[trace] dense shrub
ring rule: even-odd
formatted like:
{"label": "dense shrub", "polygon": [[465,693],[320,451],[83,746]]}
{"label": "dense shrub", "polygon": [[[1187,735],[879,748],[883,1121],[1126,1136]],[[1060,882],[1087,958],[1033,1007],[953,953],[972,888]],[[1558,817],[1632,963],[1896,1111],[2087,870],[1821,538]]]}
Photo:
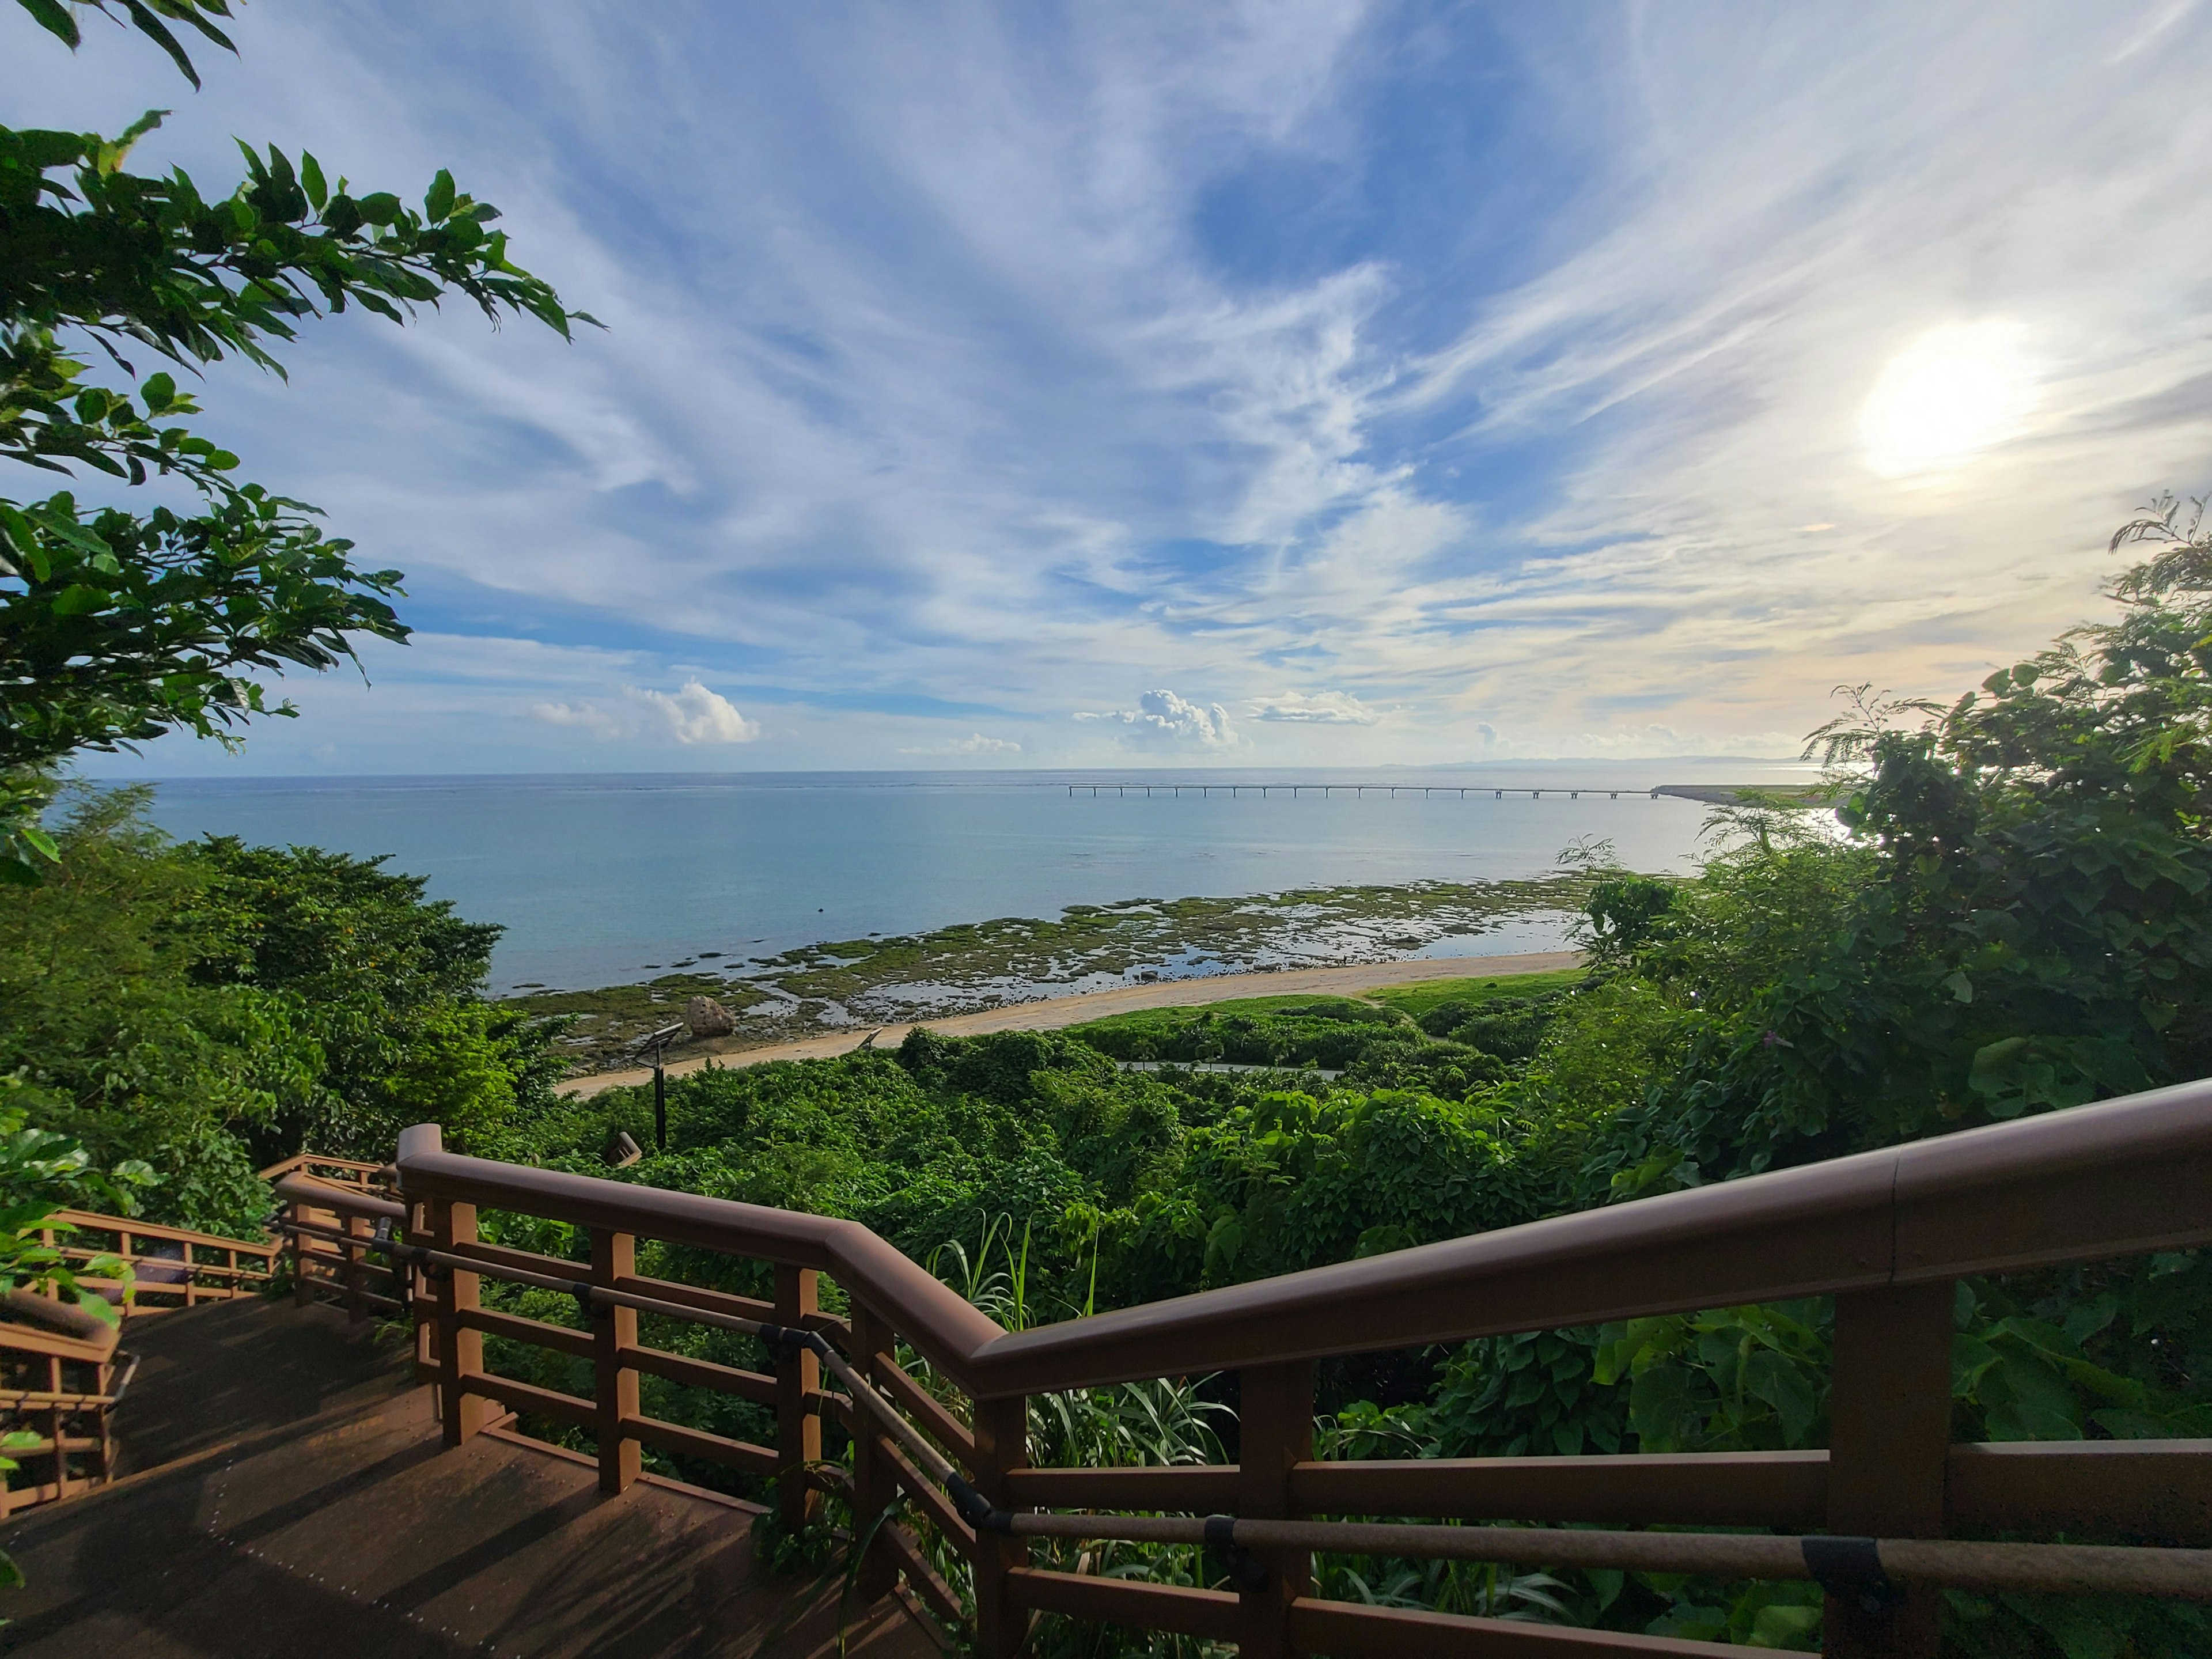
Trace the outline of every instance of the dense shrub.
{"label": "dense shrub", "polygon": [[149,1218],[222,1231],[258,1233],[270,1205],[254,1169],[298,1149],[387,1158],[400,1126],[442,1120],[454,1146],[497,1147],[520,1111],[544,1109],[557,1064],[547,1052],[551,1032],[478,995],[498,928],[459,922],[448,904],[423,898],[423,881],[319,849],[248,848],[225,839],[174,845],[145,820],[146,791],[77,789],[67,797],[57,837],[64,857],[41,884],[0,887],[0,1072],[33,1086],[25,1109],[35,1126],[77,1137],[101,1163],[140,1159],[155,1172],[143,1201]]}

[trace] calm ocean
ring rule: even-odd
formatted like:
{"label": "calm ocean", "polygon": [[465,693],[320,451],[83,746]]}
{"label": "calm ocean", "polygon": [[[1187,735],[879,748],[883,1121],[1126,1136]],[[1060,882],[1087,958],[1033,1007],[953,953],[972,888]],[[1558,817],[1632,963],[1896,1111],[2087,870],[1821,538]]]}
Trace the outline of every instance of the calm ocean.
{"label": "calm ocean", "polygon": [[[1293,887],[1528,877],[1552,869],[1559,849],[1582,836],[1610,838],[1623,862],[1646,872],[1688,867],[1707,809],[1680,799],[1593,795],[1497,799],[1486,791],[1504,785],[1645,788],[1662,782],[1780,781],[1803,769],[1678,760],[1382,771],[973,772],[179,780],[158,784],[154,816],[174,836],[222,832],[263,843],[316,845],[359,855],[386,854],[471,920],[501,922],[507,930],[495,958],[494,989],[537,983],[570,989],[635,981],[702,950],[757,957],[804,945],[1007,916],[1053,916],[1068,903],[1273,892]],[[1466,954],[1554,947],[1557,923],[1534,920],[1436,948]],[[1306,793],[1200,797],[1192,787],[1294,780]],[[1070,796],[1069,784],[1152,783],[1153,795]],[[1315,795],[1311,785],[1378,783],[1400,793]]]}

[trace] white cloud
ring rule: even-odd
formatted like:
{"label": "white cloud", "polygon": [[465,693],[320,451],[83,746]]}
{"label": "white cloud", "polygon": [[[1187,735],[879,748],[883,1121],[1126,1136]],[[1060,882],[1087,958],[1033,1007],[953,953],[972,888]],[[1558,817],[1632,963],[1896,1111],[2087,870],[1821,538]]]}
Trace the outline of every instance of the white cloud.
{"label": "white cloud", "polygon": [[1125,739],[1147,744],[1214,748],[1232,748],[1242,741],[1233,727],[1227,709],[1218,702],[1201,707],[1166,689],[1144,692],[1136,709],[1076,713],[1078,721],[1093,721],[1120,728]]}
{"label": "white cloud", "polygon": [[[2181,1],[1791,9],[1750,30],[1725,5],[1464,9],[1431,17],[1347,0],[1077,8],[1042,28],[994,9],[776,8],[756,16],[678,0],[644,27],[608,1],[556,9],[386,5],[261,9],[138,159],[228,183],[232,131],[307,147],[394,188],[442,166],[503,208],[518,257],[611,325],[572,345],[453,307],[403,334],[353,315],[302,330],[287,382],[218,365],[204,398],[255,477],[324,505],[370,564],[406,567],[452,617],[548,641],[434,642],[373,677],[390,751],[452,766],[539,718],[530,761],[574,734],[684,748],[706,764],[750,721],[611,689],[701,678],[773,687],[784,712],[750,760],[877,765],[952,726],[884,725],[884,708],[1108,712],[1030,739],[1033,764],[1119,740],[1224,752],[1237,737],[1221,704],[1118,707],[1129,684],[1196,684],[1267,727],[1271,752],[1414,760],[1457,757],[1495,721],[1494,751],[1530,757],[1678,741],[1707,752],[1818,725],[1840,680],[1949,695],[2086,613],[2111,526],[2154,490],[2210,483],[2212,112],[2196,88],[2212,16]],[[1933,334],[2009,326],[2034,391],[1965,465],[1874,474],[1859,421],[1887,365]],[[24,58],[16,122],[76,128],[94,111],[176,102],[173,70],[124,39],[75,57],[0,7],[0,62]],[[1497,119],[1460,167],[1406,135],[1455,131],[1454,53],[1498,80]],[[1390,687],[1381,725],[1335,717],[1288,685]],[[357,707],[337,676],[301,690],[319,708]]]}
{"label": "white cloud", "polygon": [[1022,745],[1019,742],[994,738],[977,732],[967,738],[926,746],[902,747],[898,753],[919,756],[949,755],[979,756],[1015,754],[1021,752]]}
{"label": "white cloud", "polygon": [[732,703],[693,678],[673,694],[632,686],[621,688],[622,702],[611,708],[594,702],[542,702],[532,706],[532,717],[547,724],[582,729],[602,742],[672,743],[684,746],[733,744],[751,742],[760,735],[761,726],[745,718]]}
{"label": "white cloud", "polygon": [[1326,690],[1310,694],[1291,691],[1252,700],[1246,707],[1249,717],[1263,721],[1310,724],[1372,726],[1382,719],[1382,713],[1346,691]]}
{"label": "white cloud", "polygon": [[1533,760],[1565,758],[1630,759],[1684,757],[1736,757],[1794,762],[1801,752],[1802,738],[1786,731],[1685,731],[1662,722],[1623,723],[1594,730],[1540,732],[1521,738],[1504,738],[1486,723],[1479,722],[1470,728],[1474,741],[1467,746],[1485,758]]}

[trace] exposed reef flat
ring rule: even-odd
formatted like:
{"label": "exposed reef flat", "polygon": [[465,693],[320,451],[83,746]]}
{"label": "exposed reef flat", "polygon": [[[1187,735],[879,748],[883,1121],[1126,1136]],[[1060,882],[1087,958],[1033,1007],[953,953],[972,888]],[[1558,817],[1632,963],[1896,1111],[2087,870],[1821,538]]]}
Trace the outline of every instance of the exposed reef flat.
{"label": "exposed reef flat", "polygon": [[736,1033],[706,1044],[672,1045],[672,1055],[725,1052],[951,1017],[1127,986],[1396,961],[1426,954],[1474,952],[1479,939],[1559,938],[1586,895],[1591,877],[1575,871],[1528,880],[1321,888],[1249,896],[1126,900],[1111,905],[1072,905],[1054,919],[1005,918],[910,935],[824,942],[767,959],[688,963],[647,982],[589,990],[537,992],[511,999],[529,1012],[574,1017],[566,1044],[580,1074],[636,1062],[631,1048],[639,1035],[680,1019],[685,1000],[701,994],[718,1000],[736,1016]]}

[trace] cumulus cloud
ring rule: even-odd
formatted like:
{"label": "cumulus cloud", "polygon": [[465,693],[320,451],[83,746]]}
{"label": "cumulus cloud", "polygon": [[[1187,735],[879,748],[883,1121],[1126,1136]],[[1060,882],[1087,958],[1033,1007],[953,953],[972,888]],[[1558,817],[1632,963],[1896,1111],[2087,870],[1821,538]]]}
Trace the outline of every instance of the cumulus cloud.
{"label": "cumulus cloud", "polygon": [[603,742],[624,741],[685,745],[727,745],[750,742],[759,737],[761,728],[722,696],[693,678],[673,694],[628,685],[621,689],[621,701],[611,707],[594,702],[541,702],[532,707],[532,717],[549,724],[580,729]]}
{"label": "cumulus cloud", "polygon": [[1310,694],[1291,691],[1252,700],[1246,709],[1249,717],[1261,721],[1310,724],[1372,726],[1381,720],[1382,713],[1346,691],[1325,690]]}
{"label": "cumulus cloud", "polygon": [[1235,747],[1241,740],[1224,707],[1218,702],[1201,707],[1166,689],[1146,691],[1139,699],[1136,709],[1077,713],[1074,719],[1118,726],[1127,739],[1144,744],[1210,749]]}
{"label": "cumulus cloud", "polygon": [[945,755],[985,756],[1020,753],[1022,746],[1018,742],[994,738],[978,732],[965,738],[933,745],[900,748],[901,754],[921,756]]}

